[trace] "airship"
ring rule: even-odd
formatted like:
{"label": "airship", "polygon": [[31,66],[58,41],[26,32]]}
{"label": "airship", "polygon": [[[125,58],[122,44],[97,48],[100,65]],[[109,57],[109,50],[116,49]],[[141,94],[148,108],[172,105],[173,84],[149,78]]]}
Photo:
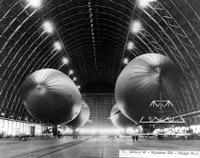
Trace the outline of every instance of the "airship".
{"label": "airship", "polygon": [[176,100],[178,96],[178,92],[180,89],[180,72],[175,63],[173,62],[167,57],[161,54],[149,53],[150,54],[145,54],[137,57],[130,62],[128,64],[122,71],[117,80],[115,87],[115,99],[118,106],[120,110],[123,114],[134,122],[138,123],[148,109],[149,106],[153,100],[161,100],[166,99],[172,102]]}
{"label": "airship", "polygon": [[42,69],[34,72],[26,78],[22,86],[22,97],[24,105],[28,112],[35,118],[45,123],[50,123],[48,124],[56,125],[69,122],[75,118],[79,113],[81,109],[81,105],[82,101],[80,92],[72,80],[68,76],[61,72],[57,70],[53,69]]}
{"label": "airship", "polygon": [[89,119],[90,114],[90,110],[88,105],[83,101],[82,102],[81,107],[81,111],[79,113],[76,117],[77,118],[75,118],[71,121],[66,124],[67,126],[74,130],[78,128],[79,127],[81,127],[85,125]]}
{"label": "airship", "polygon": [[131,120],[124,115],[119,109],[117,105],[118,104],[115,104],[112,109],[110,115],[111,122],[112,122],[114,126],[121,129],[125,129],[131,127],[133,127],[136,123]]}

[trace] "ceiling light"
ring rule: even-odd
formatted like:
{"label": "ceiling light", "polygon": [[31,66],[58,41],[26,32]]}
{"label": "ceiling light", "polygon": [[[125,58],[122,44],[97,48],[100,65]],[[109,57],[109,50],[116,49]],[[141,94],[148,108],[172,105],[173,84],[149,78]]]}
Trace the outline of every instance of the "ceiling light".
{"label": "ceiling light", "polygon": [[138,0],[138,7],[139,7],[143,9],[147,8],[150,4],[150,2],[156,2],[158,0]]}
{"label": "ceiling light", "polygon": [[128,58],[124,58],[123,62],[124,64],[128,64],[129,61]]}
{"label": "ceiling light", "polygon": [[44,30],[48,33],[53,33],[53,29],[54,31],[52,23],[49,21],[45,21],[43,24],[43,26]]}
{"label": "ceiling light", "polygon": [[62,48],[61,43],[57,41],[57,42],[54,43],[54,48],[59,51],[63,49]]}
{"label": "ceiling light", "polygon": [[5,112],[4,114],[2,111],[1,116],[5,116]]}
{"label": "ceiling light", "polygon": [[141,22],[138,20],[134,20],[131,27],[131,32],[134,34],[138,33],[138,31],[139,33],[142,28]]}
{"label": "ceiling light", "polygon": [[76,81],[78,79],[75,77],[73,77],[73,81]]}
{"label": "ceiling light", "polygon": [[27,2],[31,7],[36,8],[40,8],[42,5],[42,0],[27,0]]}
{"label": "ceiling light", "polygon": [[69,75],[73,74],[75,72],[73,70],[69,70]]}
{"label": "ceiling light", "polygon": [[127,46],[128,51],[129,50],[132,50],[134,47],[134,43],[130,41]]}
{"label": "ceiling light", "polygon": [[77,88],[80,89],[81,88],[80,85],[77,85]]}
{"label": "ceiling light", "polygon": [[65,57],[62,58],[62,62],[65,66],[66,65],[69,63],[69,60]]}

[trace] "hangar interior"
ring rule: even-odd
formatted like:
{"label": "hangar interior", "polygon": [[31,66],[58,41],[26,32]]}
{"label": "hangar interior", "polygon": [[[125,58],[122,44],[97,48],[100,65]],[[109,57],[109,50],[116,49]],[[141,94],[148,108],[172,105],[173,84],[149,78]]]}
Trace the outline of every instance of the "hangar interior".
{"label": "hangar interior", "polygon": [[174,104],[177,110],[184,118],[189,125],[196,125],[194,129],[200,131],[199,127],[200,121],[200,9],[200,0],[89,0],[0,0],[0,113],[1,117],[0,122],[0,133],[7,135],[14,136],[23,133],[40,135],[44,129],[43,123],[30,115],[23,105],[21,89],[25,78],[36,70],[47,68],[52,68],[60,71],[69,76],[75,83],[79,89],[83,98],[90,107],[92,124],[86,124],[86,126],[110,127],[113,126],[109,119],[111,109],[115,102],[114,93],[116,80],[123,69],[133,59],[142,54],[153,53],[165,55],[173,61],[181,72],[180,81],[181,85],[179,97]]}

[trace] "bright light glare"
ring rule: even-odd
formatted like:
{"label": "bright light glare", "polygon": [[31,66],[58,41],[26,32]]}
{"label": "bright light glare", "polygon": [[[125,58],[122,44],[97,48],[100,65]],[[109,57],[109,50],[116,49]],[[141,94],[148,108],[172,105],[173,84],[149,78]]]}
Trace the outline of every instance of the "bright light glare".
{"label": "bright light glare", "polygon": [[120,132],[120,130],[118,129],[99,129],[99,133],[102,135],[108,135],[113,134],[111,135],[115,134],[119,134]]}
{"label": "bright light glare", "polygon": [[119,129],[114,129],[116,128],[112,129],[104,129],[106,128],[102,129],[94,128],[95,129],[88,128],[90,129],[85,128],[81,128],[80,131],[81,134],[90,134],[95,135],[93,134],[108,135],[121,135],[121,130]]}
{"label": "bright light glare", "polygon": [[74,73],[74,71],[73,70],[69,70],[69,73],[70,75]]}
{"label": "bright light glare", "polygon": [[129,50],[132,50],[134,47],[134,43],[130,41],[127,46],[128,51]]}
{"label": "bright light glare", "polygon": [[138,0],[138,6],[143,9],[147,8],[150,4],[150,2],[156,2],[158,0]]}
{"label": "bright light glare", "polygon": [[72,134],[73,132],[73,130],[66,126],[63,130],[62,133],[65,134]]}
{"label": "bright light glare", "polygon": [[80,130],[80,134],[92,134],[93,135],[98,133],[98,130],[97,129],[93,129],[89,128],[90,129],[85,128],[81,128]]}
{"label": "bright light glare", "polygon": [[57,41],[57,42],[54,43],[54,48],[59,51],[63,49],[62,48],[61,43]]}
{"label": "bright light glare", "polygon": [[66,65],[69,63],[69,60],[65,57],[62,58],[62,62],[65,66]]}
{"label": "bright light glare", "polygon": [[130,127],[126,128],[126,134],[133,135],[141,134],[140,133],[141,130],[140,127],[135,127],[137,128],[133,127]]}
{"label": "bright light glare", "polygon": [[80,89],[81,88],[80,85],[77,85],[77,88]]}
{"label": "bright light glare", "polygon": [[124,64],[128,64],[129,61],[128,58],[124,58],[123,62]]}
{"label": "bright light glare", "polygon": [[75,77],[73,77],[73,81],[76,81],[78,79]]}
{"label": "bright light glare", "polygon": [[137,20],[133,21],[131,28],[131,32],[134,34],[135,34],[139,33],[142,28],[141,22]]}
{"label": "bright light glare", "polygon": [[27,0],[27,2],[31,7],[36,8],[40,8],[42,5],[42,0]]}
{"label": "bright light glare", "polygon": [[53,33],[54,28],[53,30],[53,24],[49,21],[45,21],[43,24],[43,26],[44,30],[48,33]]}
{"label": "bright light glare", "polygon": [[132,127],[128,127],[127,129],[126,127],[126,134],[133,134],[133,128]]}

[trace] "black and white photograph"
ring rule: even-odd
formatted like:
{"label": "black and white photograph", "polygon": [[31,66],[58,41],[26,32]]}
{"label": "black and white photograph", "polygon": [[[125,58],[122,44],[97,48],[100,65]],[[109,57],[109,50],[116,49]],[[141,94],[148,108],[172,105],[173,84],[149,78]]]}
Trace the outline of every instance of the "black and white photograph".
{"label": "black and white photograph", "polygon": [[0,0],[0,158],[200,158],[200,0]]}

